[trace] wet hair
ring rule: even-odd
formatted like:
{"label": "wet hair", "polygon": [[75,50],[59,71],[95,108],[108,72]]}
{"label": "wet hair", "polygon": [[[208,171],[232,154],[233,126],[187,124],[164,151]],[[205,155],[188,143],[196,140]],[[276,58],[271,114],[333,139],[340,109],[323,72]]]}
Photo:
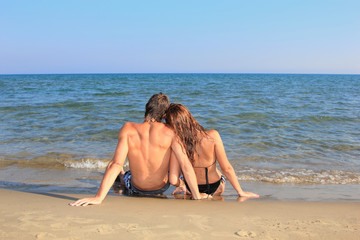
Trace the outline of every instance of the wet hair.
{"label": "wet hair", "polygon": [[170,104],[170,102],[168,96],[160,92],[161,93],[155,94],[149,99],[149,100],[146,105],[145,110],[145,120],[147,121],[151,121],[151,119],[155,119],[155,121],[160,122],[161,122],[164,117],[165,113],[168,108]]}
{"label": "wet hair", "polygon": [[184,148],[188,157],[193,164],[196,151],[196,147],[200,142],[203,136],[207,136],[206,129],[200,125],[197,121],[191,114],[187,108],[184,105],[176,103],[171,103],[166,113],[165,117],[166,123],[170,125],[173,129],[178,137]]}

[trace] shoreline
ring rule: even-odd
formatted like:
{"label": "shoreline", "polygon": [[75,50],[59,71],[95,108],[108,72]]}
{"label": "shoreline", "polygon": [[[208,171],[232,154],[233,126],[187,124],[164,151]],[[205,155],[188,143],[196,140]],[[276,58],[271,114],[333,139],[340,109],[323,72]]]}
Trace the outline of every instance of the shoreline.
{"label": "shoreline", "polygon": [[237,239],[351,239],[359,239],[360,227],[360,201],[354,202],[312,202],[264,201],[250,200],[243,202],[236,202],[205,200],[197,201],[161,199],[157,198],[114,196],[107,196],[102,205],[83,207],[70,207],[69,203],[79,198],[90,196],[85,195],[54,193],[28,193],[4,189],[0,189],[0,213],[2,217],[0,221],[0,238],[5,239],[111,239],[117,238],[142,239]]}
{"label": "shoreline", "polygon": [[[70,194],[81,194],[92,195],[96,194],[101,182],[103,175],[103,170],[97,170],[70,169],[62,170],[58,169],[36,168],[23,168],[16,166],[0,167],[2,173],[0,177],[0,188],[8,189],[17,191],[42,193],[46,192]],[[284,201],[325,202],[360,202],[360,184],[291,184],[283,183],[279,184],[254,181],[240,181],[240,184],[244,191],[248,191],[256,193],[260,195],[260,201]],[[236,201],[238,196],[229,182],[227,181],[224,194],[225,201]],[[174,187],[170,187],[170,188],[165,194],[172,199],[171,193]],[[109,195],[117,195],[110,190]]]}

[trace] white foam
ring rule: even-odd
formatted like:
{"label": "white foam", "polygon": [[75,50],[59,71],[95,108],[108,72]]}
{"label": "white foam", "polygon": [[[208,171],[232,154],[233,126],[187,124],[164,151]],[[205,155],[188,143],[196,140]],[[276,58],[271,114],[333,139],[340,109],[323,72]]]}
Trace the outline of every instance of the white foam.
{"label": "white foam", "polygon": [[92,160],[88,159],[84,160],[83,158],[83,160],[74,162],[66,162],[64,163],[65,167],[71,168],[84,169],[101,169],[106,168],[106,167],[108,163],[109,162],[105,162],[100,160]]}
{"label": "white foam", "polygon": [[[72,161],[66,162],[65,161],[64,166],[68,168],[85,169],[105,169],[107,166],[109,162],[109,160],[104,161],[106,160],[90,159],[83,159],[80,161]],[[126,161],[123,167],[128,167],[128,161]]]}
{"label": "white foam", "polygon": [[244,169],[237,172],[238,178],[241,181],[256,181],[274,183],[306,184],[360,184],[360,175],[356,173],[337,170],[328,170],[318,171],[307,169],[257,169],[247,168],[249,169]]}

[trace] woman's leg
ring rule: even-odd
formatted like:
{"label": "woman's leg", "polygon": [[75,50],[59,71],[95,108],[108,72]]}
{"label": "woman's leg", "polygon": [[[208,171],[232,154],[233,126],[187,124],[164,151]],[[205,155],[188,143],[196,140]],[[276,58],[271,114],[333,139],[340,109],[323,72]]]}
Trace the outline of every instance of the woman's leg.
{"label": "woman's leg", "polygon": [[223,191],[224,193],[225,187],[225,182],[223,181],[222,180],[218,188],[213,195],[215,196],[219,196],[222,195]]}

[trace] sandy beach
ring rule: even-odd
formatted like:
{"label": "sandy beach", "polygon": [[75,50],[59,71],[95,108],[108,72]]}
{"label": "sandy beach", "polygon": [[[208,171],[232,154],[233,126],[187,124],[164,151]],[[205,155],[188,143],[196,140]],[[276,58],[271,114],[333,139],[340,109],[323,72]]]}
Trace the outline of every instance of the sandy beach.
{"label": "sandy beach", "polygon": [[257,200],[249,200],[242,202],[227,202],[211,200],[194,201],[177,199],[142,198],[119,196],[108,196],[101,205],[84,207],[70,207],[69,203],[83,195],[55,193],[27,193],[3,189],[0,189],[0,239],[140,239],[301,239],[360,239],[360,203],[289,202],[273,202]]}

